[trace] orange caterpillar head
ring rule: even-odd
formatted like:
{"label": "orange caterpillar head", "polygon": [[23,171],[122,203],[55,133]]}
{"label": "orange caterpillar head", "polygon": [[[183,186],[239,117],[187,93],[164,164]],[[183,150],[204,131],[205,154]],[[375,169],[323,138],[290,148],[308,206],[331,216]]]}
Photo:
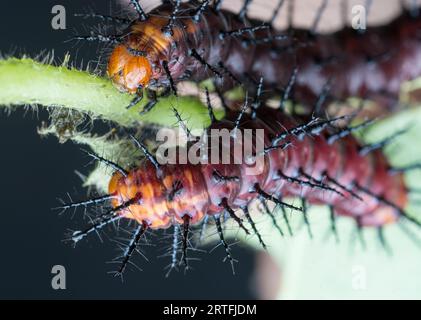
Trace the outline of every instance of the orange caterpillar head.
{"label": "orange caterpillar head", "polygon": [[132,94],[136,93],[139,88],[146,87],[150,82],[152,74],[152,67],[150,62],[147,57],[133,54],[129,50],[125,45],[118,45],[113,51],[110,57],[108,65],[107,73],[119,90],[125,92]]}
{"label": "orange caterpillar head", "polygon": [[181,30],[176,29],[172,37],[165,36],[163,29],[168,22],[168,18],[158,17],[149,17],[148,21],[135,21],[129,28],[123,42],[115,47],[109,59],[107,73],[119,90],[124,92],[128,92],[132,94],[136,93],[138,89],[146,87],[150,84],[152,79],[158,79],[163,75],[161,65],[164,56],[168,58],[168,53],[175,41],[181,38],[183,34]]}

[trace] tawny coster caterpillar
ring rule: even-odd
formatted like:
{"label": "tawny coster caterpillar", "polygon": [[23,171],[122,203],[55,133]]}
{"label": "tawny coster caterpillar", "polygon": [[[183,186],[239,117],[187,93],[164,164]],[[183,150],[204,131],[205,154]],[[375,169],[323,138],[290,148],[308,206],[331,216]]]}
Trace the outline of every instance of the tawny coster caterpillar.
{"label": "tawny coster caterpillar", "polygon": [[107,73],[119,89],[136,95],[129,107],[136,105],[141,100],[145,87],[151,99],[143,111],[151,110],[156,101],[156,92],[162,89],[164,94],[170,90],[176,93],[176,84],[183,80],[199,81],[214,77],[219,90],[225,91],[235,85],[241,85],[251,93],[261,81],[263,90],[270,96],[280,95],[282,105],[286,93],[296,102],[312,110],[318,97],[323,97],[323,103],[344,100],[352,96],[377,101],[386,112],[396,108],[401,85],[404,81],[413,79],[421,75],[421,57],[420,40],[421,20],[418,8],[404,11],[400,16],[385,26],[368,28],[363,32],[348,27],[331,34],[317,34],[317,26],[328,1],[323,2],[321,9],[315,13],[315,22],[312,30],[291,29],[286,31],[275,30],[271,25],[282,5],[286,5],[288,1],[280,1],[271,20],[267,22],[247,18],[247,12],[250,1],[245,1],[243,8],[239,14],[220,9],[221,1],[167,1],[147,14],[136,0],[131,0],[138,14],[138,18],[132,21],[121,19],[114,20],[120,25],[126,24],[127,28],[121,34],[110,36],[101,35],[76,38],[92,41],[103,41],[114,46],[108,62]]}
{"label": "tawny coster caterpillar", "polygon": [[[93,219],[92,224],[83,230],[74,232],[70,237],[75,243],[113,222],[121,220],[133,220],[137,225],[129,244],[124,252],[118,274],[123,274],[141,238],[149,230],[174,228],[174,242],[172,267],[177,266],[178,239],[182,238],[181,261],[188,266],[189,234],[192,228],[213,219],[229,262],[234,263],[230,248],[224,237],[222,223],[226,217],[233,219],[244,232],[256,235],[264,248],[266,246],[248,209],[253,201],[260,201],[275,224],[277,212],[268,209],[267,202],[274,202],[282,211],[289,227],[288,218],[284,210],[294,210],[300,212],[311,236],[311,230],[305,209],[312,204],[323,204],[329,206],[331,213],[332,230],[336,231],[335,222],[337,217],[346,217],[354,219],[358,228],[378,228],[381,240],[383,227],[408,220],[421,227],[419,222],[404,211],[409,201],[409,190],[406,186],[403,175],[404,168],[391,168],[381,149],[390,139],[370,145],[362,145],[351,133],[373,122],[367,121],[355,126],[337,127],[337,122],[349,120],[352,116],[343,116],[330,119],[318,118],[302,121],[293,118],[282,111],[263,106],[250,111],[246,102],[240,112],[230,112],[223,120],[216,120],[209,103],[209,113],[212,123],[201,141],[192,136],[186,150],[198,147],[198,143],[211,153],[217,151],[217,162],[203,161],[194,164],[189,158],[183,163],[177,155],[175,163],[161,163],[143,144],[133,137],[133,142],[145,154],[145,160],[129,170],[88,151],[89,155],[113,169],[114,173],[109,183],[108,194],[87,201],[65,204],[62,209],[85,207],[89,205],[110,203],[111,209]],[[245,143],[252,142],[251,154],[235,152],[238,141]],[[217,144],[212,144],[213,130],[226,130],[229,134],[226,140],[217,139]],[[284,197],[301,197],[303,205],[299,207],[283,201]],[[259,170],[255,171],[257,163]],[[244,221],[249,222],[250,228]]]}

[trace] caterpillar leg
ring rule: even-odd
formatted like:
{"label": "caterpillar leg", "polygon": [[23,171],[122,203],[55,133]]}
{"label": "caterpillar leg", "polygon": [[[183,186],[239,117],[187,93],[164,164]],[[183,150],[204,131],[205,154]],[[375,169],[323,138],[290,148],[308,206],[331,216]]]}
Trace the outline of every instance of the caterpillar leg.
{"label": "caterpillar leg", "polygon": [[140,111],[139,114],[143,115],[147,113],[152,110],[155,105],[156,105],[158,101],[156,92],[154,90],[146,89],[147,93],[147,96],[149,100],[148,102],[143,109],[143,110]]}
{"label": "caterpillar leg", "polygon": [[135,96],[126,108],[127,109],[129,109],[133,107],[138,104],[138,103],[142,101],[143,97],[143,87],[139,87],[137,91],[136,92]]}

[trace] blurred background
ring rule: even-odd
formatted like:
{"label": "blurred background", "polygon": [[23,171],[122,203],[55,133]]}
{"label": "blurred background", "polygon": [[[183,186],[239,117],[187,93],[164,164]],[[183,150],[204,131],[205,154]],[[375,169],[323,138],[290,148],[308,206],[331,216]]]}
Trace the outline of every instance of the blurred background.
{"label": "blurred background", "polygon": [[[270,256],[265,253],[256,254],[254,249],[241,244],[235,246],[234,255],[240,261],[236,266],[236,276],[232,275],[229,264],[221,262],[224,256],[222,250],[195,255],[203,259],[193,263],[194,269],[186,274],[174,272],[166,279],[164,268],[169,262],[168,258],[155,258],[163,252],[159,246],[146,248],[146,255],[151,261],[137,260],[144,272],[133,271],[126,272],[123,282],[106,273],[116,267],[105,263],[116,256],[115,245],[105,238],[102,244],[97,237],[91,237],[86,241],[82,241],[75,249],[61,241],[68,228],[83,224],[77,213],[72,222],[69,215],[58,216],[57,212],[50,209],[59,204],[57,197],[65,198],[68,191],[74,199],[85,199],[87,192],[81,185],[81,180],[75,172],[88,173],[92,166],[77,146],[69,142],[60,145],[55,137],[40,139],[36,130],[49,116],[41,107],[37,113],[19,108],[9,115],[2,111],[0,118],[0,165],[2,169],[0,184],[1,214],[0,249],[2,253],[2,262],[0,266],[0,298],[117,298],[156,299],[246,299],[279,297],[279,290],[283,281],[281,274],[291,275],[291,270],[302,270],[285,281],[285,288],[290,288],[288,298],[313,297],[346,297],[350,295],[341,294],[342,286],[330,273],[337,261],[333,253],[341,248],[301,242],[300,235],[290,243],[289,252],[299,253],[299,258],[294,254],[294,261],[283,274],[279,267],[286,258],[277,251]],[[0,52],[3,56],[27,54],[31,57],[54,50],[56,61],[61,61],[66,52],[70,52],[72,63],[76,65],[98,59],[97,45],[82,45],[64,41],[75,35],[75,30],[84,34],[99,24],[94,20],[85,20],[73,17],[73,13],[95,12],[108,14],[121,12],[115,1],[109,0],[86,1],[82,0],[36,1],[22,0],[18,2],[8,1],[0,12]],[[369,19],[370,23],[383,23],[400,13],[399,0],[374,0]],[[309,26],[321,1],[302,0],[296,2],[294,22],[297,26]],[[337,29],[341,25],[339,0],[332,0],[322,19],[321,30],[327,31]],[[67,269],[67,290],[53,290],[51,286],[51,270],[54,265],[62,265]],[[67,30],[55,30],[51,27],[52,7],[58,4],[64,5],[67,15]],[[250,12],[252,16],[269,17],[276,2],[272,0],[254,0]],[[397,280],[397,296],[420,297],[416,289],[417,281],[408,282],[409,290],[399,287],[403,280]],[[324,260],[325,277],[317,278],[314,268],[308,268],[317,264],[316,260]],[[225,0],[225,6],[235,9],[241,7],[242,1]],[[411,270],[402,269],[398,272],[414,273],[420,262],[404,261],[411,265]],[[378,275],[379,280],[388,281],[395,271]],[[285,13],[281,12],[277,22],[280,27],[285,21]],[[157,1],[141,1],[147,9],[152,7]],[[376,286],[377,279],[374,275],[372,285]],[[372,293],[358,297],[370,297],[376,293]],[[336,282],[333,290],[329,282]],[[375,292],[381,292],[383,288],[377,287]],[[380,265],[385,268],[389,260]],[[318,255],[316,248],[323,251]],[[203,249],[211,249],[213,244]],[[366,263],[361,260],[358,266]],[[359,3],[366,1],[349,1]]]}

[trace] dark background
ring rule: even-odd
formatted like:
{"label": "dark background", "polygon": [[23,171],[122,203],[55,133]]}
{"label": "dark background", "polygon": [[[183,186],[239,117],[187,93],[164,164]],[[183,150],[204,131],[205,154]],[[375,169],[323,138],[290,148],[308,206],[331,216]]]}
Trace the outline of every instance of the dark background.
{"label": "dark background", "polygon": [[[50,209],[58,205],[57,197],[64,197],[67,191],[80,200],[86,197],[86,191],[81,186],[81,181],[74,171],[89,172],[88,160],[80,151],[78,147],[69,142],[63,145],[59,144],[56,138],[41,139],[36,131],[42,120],[47,120],[47,113],[41,109],[39,113],[29,112],[25,113],[23,108],[19,108],[10,115],[0,111],[0,197],[1,201],[0,248],[1,255],[0,272],[0,298],[126,298],[155,299],[254,298],[250,279],[254,263],[254,254],[249,250],[236,246],[234,255],[241,261],[236,267],[237,274],[233,277],[228,263],[222,263],[223,254],[218,252],[198,254],[202,261],[193,262],[194,269],[185,275],[181,272],[175,272],[166,280],[164,268],[170,260],[156,258],[163,250],[159,247],[148,247],[146,254],[150,262],[138,259],[137,263],[144,271],[128,271],[123,282],[106,273],[116,267],[105,263],[116,256],[115,245],[109,241],[101,243],[96,236],[80,243],[76,249],[62,242],[65,233],[70,226],[86,224],[77,214],[72,221],[68,215],[60,216]],[[74,34],[74,30],[89,30],[89,25],[95,25],[95,21],[72,18],[73,13],[84,12],[91,8],[100,13],[110,13],[110,1],[93,1],[75,0],[45,1],[22,0],[3,2],[0,12],[0,53],[18,55],[25,53],[32,57],[45,50],[54,49],[56,58],[61,59],[68,50],[74,62],[95,58],[97,46],[77,45],[63,42]],[[53,30],[51,26],[51,8],[58,3],[64,5],[67,12],[67,30]],[[67,290],[53,290],[51,286],[51,269],[53,265],[64,265],[67,272]]]}

